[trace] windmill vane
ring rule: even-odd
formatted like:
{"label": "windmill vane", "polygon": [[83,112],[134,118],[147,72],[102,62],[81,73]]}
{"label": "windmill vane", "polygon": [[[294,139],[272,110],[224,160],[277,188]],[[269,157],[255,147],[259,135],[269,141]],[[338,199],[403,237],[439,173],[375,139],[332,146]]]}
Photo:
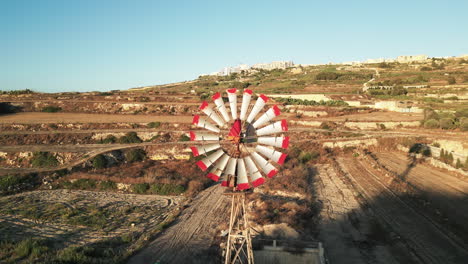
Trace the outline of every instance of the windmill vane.
{"label": "windmill vane", "polygon": [[206,132],[190,131],[190,139],[199,144],[191,147],[192,152],[195,157],[203,155],[204,157],[196,163],[201,170],[208,171],[207,177],[215,181],[221,181],[221,185],[227,187],[233,187],[237,192],[259,186],[265,182],[265,178],[270,178],[277,174],[279,165],[283,165],[287,155],[279,150],[289,148],[289,137],[282,134],[288,131],[288,125],[285,119],[273,121],[281,115],[279,107],[274,105],[264,110],[269,98],[261,93],[255,102],[251,104],[253,91],[248,89],[243,90],[240,111],[238,111],[238,89],[227,89],[228,107],[226,106],[221,93],[217,92],[212,96],[213,104],[203,101],[199,108],[203,115],[194,115],[192,124],[207,131]]}

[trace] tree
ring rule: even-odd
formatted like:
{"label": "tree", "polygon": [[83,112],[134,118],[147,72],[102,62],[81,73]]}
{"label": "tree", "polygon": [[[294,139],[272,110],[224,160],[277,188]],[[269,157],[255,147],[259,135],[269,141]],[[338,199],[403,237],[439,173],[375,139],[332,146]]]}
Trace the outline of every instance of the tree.
{"label": "tree", "polygon": [[106,167],[107,163],[106,159],[105,159],[104,155],[100,154],[93,158],[92,162],[95,169],[101,169]]}

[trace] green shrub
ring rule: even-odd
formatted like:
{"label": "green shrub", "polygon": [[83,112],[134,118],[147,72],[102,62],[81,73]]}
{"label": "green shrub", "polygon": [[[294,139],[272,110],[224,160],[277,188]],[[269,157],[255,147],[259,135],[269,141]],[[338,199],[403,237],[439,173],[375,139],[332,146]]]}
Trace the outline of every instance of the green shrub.
{"label": "green shrub", "polygon": [[31,165],[32,163],[33,167],[54,167],[58,165],[58,161],[54,155],[48,152],[34,152],[31,161]]}
{"label": "green shrub", "polygon": [[10,188],[15,186],[21,183],[22,181],[22,179],[17,176],[11,175],[6,175],[8,176],[4,176],[0,177],[0,191],[8,191]]}
{"label": "green shrub", "polygon": [[90,179],[78,179],[71,184],[71,188],[76,189],[95,189],[97,184],[96,180]]}
{"label": "green shrub", "polygon": [[152,184],[149,189],[149,192],[152,194],[167,195],[177,195],[182,193],[186,191],[185,190],[184,186],[180,185],[172,184]]}
{"label": "green shrub", "polygon": [[440,128],[445,129],[453,129],[455,128],[455,124],[453,119],[447,118],[442,118],[439,122],[440,124]]}
{"label": "green shrub", "polygon": [[125,157],[128,163],[129,162],[143,161],[146,157],[146,152],[142,149],[131,149],[125,153]]}
{"label": "green shrub", "polygon": [[117,189],[117,184],[115,182],[109,181],[101,181],[99,184],[99,188],[102,190],[113,190]]}
{"label": "green shrub", "polygon": [[143,141],[138,137],[136,132],[128,132],[125,136],[121,137],[118,139],[118,143],[123,144],[136,143],[140,143]]}
{"label": "green shrub", "polygon": [[135,184],[132,186],[132,190],[133,192],[138,194],[142,194],[146,193],[149,188],[149,184],[147,183],[143,183],[141,184]]}
{"label": "green shrub", "polygon": [[319,153],[314,151],[315,152],[304,152],[304,151],[300,153],[298,158],[300,162],[304,164],[310,161],[318,158],[320,154]]}
{"label": "green shrub", "polygon": [[90,263],[90,260],[85,254],[79,247],[69,247],[62,250],[57,253],[57,260],[61,263]]}
{"label": "green shrub", "polygon": [[26,238],[28,239],[23,240],[19,243],[16,246],[14,250],[16,254],[17,255],[21,258],[32,256],[37,257],[43,254],[49,250],[50,249],[46,246],[44,241],[31,238]]}
{"label": "green shrub", "polygon": [[161,122],[151,122],[147,124],[147,127],[152,128],[159,128],[161,126]]}
{"label": "green shrub", "polygon": [[61,107],[53,106],[47,106],[43,108],[42,107],[42,112],[58,112],[62,110],[62,108]]}
{"label": "green shrub", "polygon": [[179,137],[179,141],[185,142],[186,141],[190,141],[190,137],[185,134],[183,134]]}
{"label": "green shrub", "polygon": [[101,143],[104,144],[111,144],[116,142],[117,140],[117,138],[116,137],[112,135],[108,135],[107,137],[101,140]]}
{"label": "green shrub", "polygon": [[107,161],[104,155],[100,154],[96,156],[95,156],[92,161],[93,167],[96,169],[101,169],[106,167],[107,163]]}
{"label": "green shrub", "polygon": [[319,73],[316,76],[316,80],[327,80],[325,81],[331,80],[335,80],[339,78],[340,76],[341,75],[335,72],[324,71]]}
{"label": "green shrub", "polygon": [[457,159],[455,167],[458,169],[463,167],[463,165],[460,160],[461,159]]}
{"label": "green shrub", "polygon": [[430,119],[428,120],[424,123],[424,127],[427,128],[438,128],[439,126],[439,121],[438,121],[434,119]]}

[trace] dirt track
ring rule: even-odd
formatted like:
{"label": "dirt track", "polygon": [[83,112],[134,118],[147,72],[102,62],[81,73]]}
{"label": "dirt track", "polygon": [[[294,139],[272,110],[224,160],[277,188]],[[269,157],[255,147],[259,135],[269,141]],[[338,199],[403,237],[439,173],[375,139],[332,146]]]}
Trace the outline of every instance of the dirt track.
{"label": "dirt track", "polygon": [[229,203],[228,197],[222,195],[225,189],[218,185],[214,185],[199,194],[190,205],[190,207],[184,210],[182,214],[175,223],[158,237],[147,247],[128,260],[129,264],[142,264],[155,263],[159,261],[162,263],[212,263],[213,259],[207,252],[218,228],[221,223],[228,223]]}
{"label": "dirt track", "polygon": [[386,246],[378,245],[371,247],[359,246],[367,243],[367,235],[369,231],[369,214],[363,210],[354,196],[353,190],[348,188],[344,182],[339,178],[333,168],[328,165],[318,165],[318,173],[315,185],[318,195],[323,207],[321,212],[320,233],[320,239],[324,244],[330,263],[352,263],[356,264],[365,263],[398,263],[392,255]]}
{"label": "dirt track", "polygon": [[468,251],[461,246],[457,242],[447,235],[428,218],[420,214],[413,208],[401,199],[385,185],[379,177],[379,171],[371,166],[362,158],[339,158],[338,160],[344,170],[368,202],[371,207],[382,221],[386,222],[399,236],[403,237],[414,254],[424,263],[465,263],[468,258]]}
{"label": "dirt track", "polygon": [[401,178],[420,191],[428,201],[433,209],[442,212],[445,217],[449,218],[456,228],[453,232],[460,236],[465,238],[465,243],[468,237],[468,228],[465,223],[468,223],[468,179],[462,177],[458,177],[429,166],[430,165],[416,163],[410,158],[398,152],[392,152],[388,153],[380,153],[376,154],[378,162],[390,171],[394,172]]}

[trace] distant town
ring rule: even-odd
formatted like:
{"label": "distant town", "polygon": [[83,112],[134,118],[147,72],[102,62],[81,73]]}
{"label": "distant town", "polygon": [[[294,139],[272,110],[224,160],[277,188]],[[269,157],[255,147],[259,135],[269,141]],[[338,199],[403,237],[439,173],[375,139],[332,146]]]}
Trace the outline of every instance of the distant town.
{"label": "distant town", "polygon": [[[262,69],[264,70],[283,69],[295,67],[301,67],[327,65],[325,64],[296,64],[292,61],[275,61],[268,63],[260,63],[254,64],[250,66],[246,64],[240,64],[236,66],[230,66],[222,68],[220,71],[209,73],[211,74],[202,74],[201,76],[211,75],[216,76],[224,76],[229,75],[233,73],[241,73],[242,71],[246,71]],[[428,57],[428,55],[422,54],[420,55],[405,55],[399,56],[395,58],[387,58],[367,59],[363,61],[350,61],[338,63],[332,62],[326,64],[333,65],[358,65],[367,64],[390,63],[403,63],[422,62],[432,58]],[[435,59],[463,58],[468,59],[468,53],[460,56],[432,57]]]}

